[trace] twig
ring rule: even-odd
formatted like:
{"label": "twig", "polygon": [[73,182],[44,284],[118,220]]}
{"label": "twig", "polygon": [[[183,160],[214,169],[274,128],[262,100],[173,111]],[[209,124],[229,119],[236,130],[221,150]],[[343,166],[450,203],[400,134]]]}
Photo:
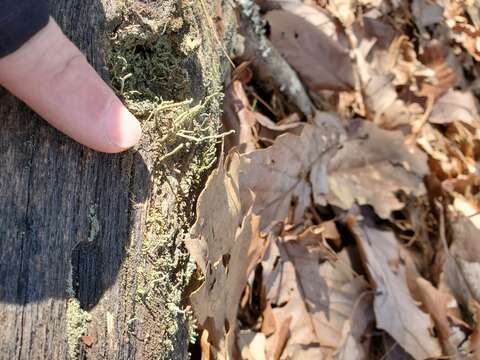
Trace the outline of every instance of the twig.
{"label": "twig", "polygon": [[218,34],[207,10],[205,5],[204,0],[200,0],[200,3],[205,16],[207,20],[209,26],[214,37],[221,49],[227,59],[232,67],[235,68],[235,65],[225,48],[222,42],[219,38]]}
{"label": "twig", "polygon": [[[259,84],[264,87],[267,91],[272,90],[270,84],[279,89],[287,98],[291,102],[296,105],[305,116],[310,117],[314,114],[314,107],[303,85],[295,72],[281,55],[271,44],[264,34],[259,13],[258,6],[249,0],[243,0],[239,2],[241,12],[240,17],[240,32],[245,38],[245,50],[241,58],[245,61],[251,61],[254,72],[259,80]],[[246,3],[248,3],[248,9],[246,9]]]}

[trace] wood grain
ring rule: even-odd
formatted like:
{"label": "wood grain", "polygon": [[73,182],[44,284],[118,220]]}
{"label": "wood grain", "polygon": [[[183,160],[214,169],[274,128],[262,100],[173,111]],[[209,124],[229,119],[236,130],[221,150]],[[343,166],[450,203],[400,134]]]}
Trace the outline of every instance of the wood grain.
{"label": "wood grain", "polygon": [[[136,331],[130,331],[129,321],[142,305],[135,301],[136,291],[136,264],[142,260],[141,247],[151,181],[148,160],[152,154],[132,151],[117,155],[99,154],[83,147],[52,128],[8,92],[0,88],[0,322],[0,359],[69,359],[66,317],[68,297],[75,296],[84,310],[89,312],[92,319],[88,326],[88,347],[82,345],[78,357],[88,359],[130,359],[159,358],[154,354],[145,352],[142,324],[137,324]],[[93,67],[108,81],[108,74],[104,66],[106,19],[118,6],[115,0],[50,0],[51,13],[70,39],[82,50]],[[177,347],[168,357],[178,359],[187,358],[188,341],[185,326],[180,325],[175,336]],[[98,233],[90,240],[93,219],[98,222]],[[171,201],[166,206],[166,212],[177,205]],[[172,161],[184,162],[189,160],[179,158]]]}

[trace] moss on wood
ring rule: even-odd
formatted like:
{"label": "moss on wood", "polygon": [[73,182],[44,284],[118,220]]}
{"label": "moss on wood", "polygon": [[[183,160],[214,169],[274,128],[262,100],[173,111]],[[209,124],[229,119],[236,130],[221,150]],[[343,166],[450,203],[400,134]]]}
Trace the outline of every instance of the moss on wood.
{"label": "moss on wood", "polygon": [[[183,240],[193,220],[195,200],[201,189],[202,180],[215,162],[219,139],[223,79],[226,69],[225,50],[220,42],[233,43],[234,26],[226,26],[223,34],[217,33],[211,15],[216,10],[210,1],[194,1],[132,2],[128,1],[121,8],[118,22],[111,34],[106,61],[112,80],[112,85],[131,111],[141,121],[144,135],[137,149],[147,163],[151,176],[150,198],[145,205],[146,213],[141,248],[136,248],[134,240],[128,255],[124,277],[125,286],[136,286],[136,298],[127,330],[142,338],[145,358],[185,358],[176,350],[179,346],[178,342],[191,340],[194,335],[194,325],[191,314],[185,309],[185,291],[194,268],[183,245]],[[224,14],[233,25],[233,10],[224,4]],[[135,266],[135,275],[127,270]]]}

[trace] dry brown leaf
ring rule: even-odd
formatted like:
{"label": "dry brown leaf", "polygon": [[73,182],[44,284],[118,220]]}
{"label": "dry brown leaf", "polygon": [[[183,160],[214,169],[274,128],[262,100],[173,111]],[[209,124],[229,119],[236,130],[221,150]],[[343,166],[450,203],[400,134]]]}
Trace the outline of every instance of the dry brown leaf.
{"label": "dry brown leaf", "polygon": [[416,359],[420,360],[439,357],[442,353],[438,340],[432,336],[433,323],[428,315],[421,311],[413,300],[406,284],[405,267],[402,263],[400,255],[401,251],[394,234],[388,231],[384,231],[350,219],[349,226],[356,239],[372,281],[376,289],[374,307],[377,323],[377,327],[386,331],[411,355]]}
{"label": "dry brown leaf", "polygon": [[328,170],[328,180],[330,192],[329,202],[348,210],[356,202],[361,205],[371,204],[378,215],[383,218],[388,218],[391,211],[400,209],[405,205],[394,195],[401,190],[408,194],[420,195],[425,193],[422,178],[428,173],[427,160],[426,156],[418,150],[408,148],[403,135],[399,132],[388,131],[380,129],[370,122],[359,120],[353,120],[347,130],[349,135],[342,148],[331,159]]}
{"label": "dry brown leaf", "polygon": [[355,14],[356,0],[332,0],[328,2],[329,6],[329,11],[340,20],[342,24],[346,27],[351,26],[354,22],[356,18]]}
{"label": "dry brown leaf", "polygon": [[443,53],[444,47],[439,40],[432,40],[424,47],[422,57],[422,62],[427,66],[433,70],[433,74],[425,79],[422,84],[420,89],[417,93],[418,96],[430,98],[434,100],[443,95],[457,82],[457,77],[453,69],[447,63]]}
{"label": "dry brown leaf", "polygon": [[381,336],[381,343],[383,350],[383,355],[380,360],[414,360],[414,358],[400,346],[398,342],[397,342],[387,333],[383,333]]}
{"label": "dry brown leaf", "polygon": [[200,342],[201,349],[202,355],[202,360],[210,360],[211,356],[211,347],[210,343],[208,339],[208,330],[204,329],[202,332]]}
{"label": "dry brown leaf", "polygon": [[279,360],[284,350],[290,334],[290,325],[292,320],[292,316],[287,316],[283,321],[280,326],[279,331],[275,339],[276,339],[273,350],[273,354],[272,358],[275,360]]}
{"label": "dry brown leaf", "polygon": [[256,147],[257,139],[257,135],[255,127],[256,121],[255,113],[251,110],[248,98],[244,90],[242,83],[238,80],[234,80],[226,90],[226,97],[224,105],[223,123],[226,131],[234,130],[235,134],[227,137],[226,151],[228,151],[234,147],[238,147],[241,152],[253,151]]}
{"label": "dry brown leaf", "polygon": [[394,39],[394,40],[390,45],[387,53],[383,57],[386,59],[378,59],[376,63],[382,66],[384,72],[392,73],[394,76],[393,84],[396,86],[408,84],[411,90],[414,90],[418,87],[417,82],[417,78],[423,76],[430,76],[434,74],[434,70],[430,69],[420,62],[417,58],[416,52],[413,44],[407,36],[401,35]]}
{"label": "dry brown leaf", "polygon": [[241,360],[267,360],[266,355],[266,336],[262,333],[256,333],[250,330],[241,330],[237,336],[237,340],[239,347],[241,350]]}
{"label": "dry brown leaf", "polygon": [[336,148],[342,130],[339,126],[338,119],[333,114],[319,113],[315,116],[314,123],[305,125],[300,136],[289,134],[279,136],[270,148],[255,151],[241,156],[239,165],[240,183],[242,189],[250,189],[255,193],[254,213],[261,215],[261,228],[268,226],[271,222],[284,220],[289,214],[293,202],[295,204],[294,221],[298,222],[302,219],[305,208],[311,205],[312,185],[315,199],[320,199],[327,192],[326,175],[326,169],[328,158]]}
{"label": "dry brown leaf", "polygon": [[323,257],[332,261],[336,260],[337,256],[326,240],[330,240],[337,243],[339,248],[341,239],[334,221],[323,222],[321,225],[314,225],[309,227],[294,238],[299,241],[312,251],[316,251]]}
{"label": "dry brown leaf", "polygon": [[446,138],[437,128],[427,123],[422,127],[417,140],[418,145],[433,159],[435,159],[438,164],[438,168],[433,172],[437,172],[440,179],[447,177],[454,178],[466,171],[465,159],[455,143]]}
{"label": "dry brown leaf", "polygon": [[[242,222],[245,212],[242,208],[239,198],[240,194],[237,183],[236,177],[238,176],[235,172],[231,173],[226,169],[227,164],[220,164],[219,168],[214,170],[206,183],[204,191],[199,195],[197,206],[197,219],[190,231],[190,238],[187,242],[187,246],[192,256],[197,263],[203,275],[207,273],[207,263],[210,261],[217,262],[223,255],[228,253],[234,243],[238,227]],[[244,199],[246,205],[243,209],[248,209],[252,199]],[[237,158],[236,153],[231,156]]]}
{"label": "dry brown leaf", "polygon": [[460,121],[470,125],[478,125],[479,116],[475,99],[471,92],[465,92],[450,90],[436,101],[429,118],[429,122],[437,124],[444,124],[456,121]]}
{"label": "dry brown leaf", "polygon": [[478,240],[480,237],[480,232],[469,219],[461,215],[457,216],[450,213],[452,243],[449,250],[450,256],[450,262],[447,261],[445,270],[446,280],[448,285],[459,302],[465,306],[469,306],[472,299],[480,302],[480,284],[478,280],[480,277],[480,243]]}
{"label": "dry brown leaf", "polygon": [[[271,242],[263,262],[263,274],[267,300],[275,305],[273,312],[277,324],[281,324],[291,316],[290,337],[281,358],[293,358],[302,354],[308,348],[319,356],[323,353],[330,353],[343,344],[346,336],[344,326],[351,327],[350,321],[353,315],[356,301],[366,289],[366,283],[363,278],[354,274],[350,258],[344,249],[339,255],[339,259],[333,263],[325,262],[319,266],[320,256],[316,253],[308,250],[306,246],[297,240],[286,241],[282,238],[274,238]],[[268,341],[275,343],[277,335],[275,334]]]}
{"label": "dry brown leaf", "polygon": [[440,340],[446,355],[455,357],[461,344],[455,340],[459,337],[454,336],[448,318],[448,310],[449,304],[452,300],[452,297],[448,294],[442,292],[435,288],[431,283],[424,279],[419,277],[416,280],[420,293],[421,301],[426,310],[431,316],[436,326]]}
{"label": "dry brown leaf", "polygon": [[339,34],[336,23],[330,14],[321,7],[311,3],[308,4],[299,0],[269,0],[262,2],[262,8],[269,11],[280,8],[303,18],[310,23],[315,26],[331,39],[337,42],[339,39]]}
{"label": "dry brown leaf", "polygon": [[[357,60],[362,87],[362,92],[367,112],[367,116],[375,123],[381,123],[381,118],[394,103],[398,96],[393,84],[394,78],[394,74],[384,74],[372,71],[369,67],[363,60]],[[358,56],[357,59],[361,59]]]}
{"label": "dry brown leaf", "polygon": [[291,122],[287,122],[283,124],[278,124],[274,122],[264,115],[258,112],[255,112],[255,118],[258,123],[264,127],[271,130],[276,131],[284,131],[292,129],[297,128],[304,125],[304,123],[297,121]]}
{"label": "dry brown leaf", "polygon": [[262,317],[262,321],[261,332],[265,334],[267,337],[271,335],[275,332],[277,328],[277,324],[276,323],[275,318],[273,315],[271,304],[268,301],[267,304],[263,312]]}
{"label": "dry brown leaf", "polygon": [[366,116],[376,124],[386,128],[392,128],[404,124],[411,124],[423,110],[416,99],[411,99],[397,92],[397,88],[401,86],[405,92],[418,90],[418,79],[433,75],[433,71],[418,60],[413,43],[404,35],[398,35],[390,26],[375,19],[370,19],[365,16],[355,24],[350,39],[357,67],[358,79],[357,91],[361,93],[366,113],[358,112],[361,116]]}
{"label": "dry brown leaf", "polygon": [[473,355],[473,359],[476,360],[480,360],[480,306],[478,303],[474,303],[475,315],[476,321],[476,325],[473,332],[469,338],[469,348]]}
{"label": "dry brown leaf", "polygon": [[354,85],[352,63],[348,52],[332,40],[317,27],[301,17],[284,10],[274,10],[267,13],[266,19],[270,26],[270,39],[272,43],[295,70],[306,85],[313,90],[320,90],[324,89],[341,90],[353,89]]}
{"label": "dry brown leaf", "polygon": [[[186,245],[191,255],[205,278],[204,283],[191,296],[192,306],[201,327],[208,330],[208,340],[212,346],[212,351],[215,359],[225,359],[232,356],[236,323],[237,310],[240,298],[247,281],[247,275],[252,269],[259,255],[258,237],[257,237],[259,218],[252,214],[251,209],[246,211],[240,206],[237,176],[226,168],[231,159],[228,158],[225,164],[221,163],[220,167],[214,170],[198,200],[197,211],[197,220],[191,231],[190,238],[186,240]],[[232,157],[239,156],[233,153]]]}
{"label": "dry brown leaf", "polygon": [[353,52],[355,55],[361,95],[363,99],[367,117],[376,123],[380,123],[382,116],[386,113],[387,109],[393,105],[398,96],[393,83],[394,79],[394,75],[389,73],[384,73],[367,62],[367,57],[376,40],[368,40],[364,39],[360,44],[361,48],[354,49]]}
{"label": "dry brown leaf", "polygon": [[411,5],[412,9],[412,13],[417,26],[421,31],[425,31],[425,27],[440,23],[444,21],[443,16],[444,8],[433,1],[429,0],[413,0]]}
{"label": "dry brown leaf", "polygon": [[191,294],[191,303],[200,325],[210,330],[209,340],[218,352],[214,358],[218,359],[227,358],[232,356],[236,323],[237,310],[242,291],[246,284],[249,267],[255,260],[258,255],[255,244],[251,244],[258,229],[258,219],[250,213],[245,218],[233,245],[227,254],[227,261],[208,262],[208,271],[205,275],[205,281],[200,288]]}
{"label": "dry brown leaf", "polygon": [[[403,113],[407,114],[411,111],[410,106],[398,97],[396,86],[401,85],[407,85],[411,88],[417,88],[417,77],[432,72],[417,60],[412,43],[404,36],[398,36],[390,41],[387,49],[378,39],[383,36],[372,30],[367,31],[366,23],[362,26],[356,25],[356,37],[351,39],[356,62],[360,89],[366,109],[367,117],[375,123],[387,127],[392,127],[391,122],[399,122],[395,114]],[[407,119],[406,124],[412,121]]]}
{"label": "dry brown leaf", "polygon": [[455,192],[453,195],[454,196],[453,207],[459,212],[469,219],[477,229],[480,229],[480,210],[476,204],[468,200],[463,196]]}
{"label": "dry brown leaf", "polygon": [[463,45],[463,46],[470,54],[475,60],[480,61],[480,31],[472,25],[464,22],[457,22],[451,27],[456,36],[455,37],[457,41]]}
{"label": "dry brown leaf", "polygon": [[343,329],[341,344],[334,354],[334,360],[355,360],[368,359],[368,354],[367,349],[370,344],[365,338],[366,331],[370,324],[374,322],[373,305],[373,292],[365,292],[357,300],[354,306],[351,318],[344,324]]}

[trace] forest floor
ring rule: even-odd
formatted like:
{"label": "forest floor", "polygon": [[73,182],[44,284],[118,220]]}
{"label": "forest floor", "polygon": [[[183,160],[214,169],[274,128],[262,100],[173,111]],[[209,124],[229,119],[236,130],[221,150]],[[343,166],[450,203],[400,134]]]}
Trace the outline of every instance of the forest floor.
{"label": "forest floor", "polygon": [[[478,160],[480,145],[478,98],[480,92],[480,6],[477,1],[445,0],[277,0],[257,1],[237,1],[246,52],[237,58],[226,91],[223,117],[225,132],[235,130],[235,135],[226,136],[221,164],[211,175],[197,205],[197,218],[186,244],[197,265],[198,288],[191,295],[191,305],[198,321],[198,347],[203,359],[239,358],[244,359],[480,359],[480,182]],[[221,29],[221,14],[217,14],[215,26]]]}

